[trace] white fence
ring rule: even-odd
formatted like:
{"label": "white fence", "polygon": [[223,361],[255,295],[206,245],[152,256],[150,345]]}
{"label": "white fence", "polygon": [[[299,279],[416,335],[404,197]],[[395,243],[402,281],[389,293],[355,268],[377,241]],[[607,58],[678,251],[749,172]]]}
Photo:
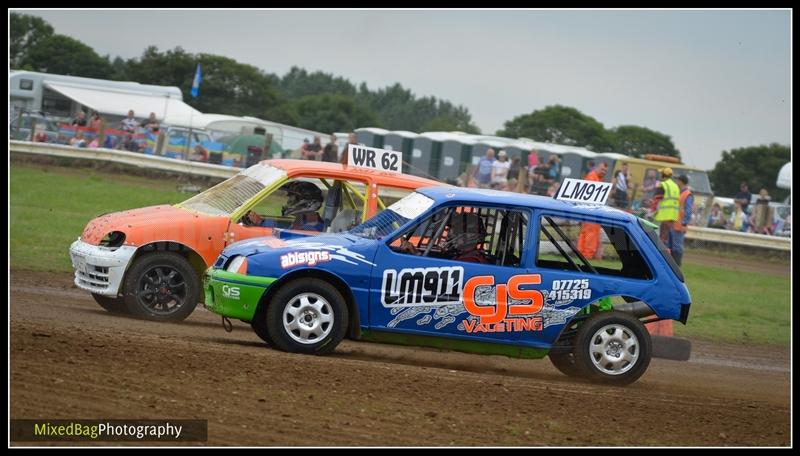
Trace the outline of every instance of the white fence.
{"label": "white fence", "polygon": [[698,241],[712,242],[749,247],[754,247],[786,251],[791,251],[791,242],[790,238],[751,233],[747,233],[718,229],[693,226],[689,226],[686,239]]}
{"label": "white fence", "polygon": [[241,169],[227,166],[188,161],[125,151],[98,148],[94,149],[86,148],[78,148],[62,145],[11,140],[10,145],[10,152],[49,156],[97,160],[131,165],[140,167],[200,176],[223,178],[228,178],[238,173]]}
{"label": "white fence", "polygon": [[[119,163],[152,169],[202,176],[221,178],[229,178],[237,173],[242,169],[226,166],[180,160],[119,150],[78,148],[69,146],[11,140],[10,145],[10,152],[49,156],[88,159]],[[700,227],[690,226],[685,238],[692,240],[787,251],[791,251],[791,242],[789,238]]]}

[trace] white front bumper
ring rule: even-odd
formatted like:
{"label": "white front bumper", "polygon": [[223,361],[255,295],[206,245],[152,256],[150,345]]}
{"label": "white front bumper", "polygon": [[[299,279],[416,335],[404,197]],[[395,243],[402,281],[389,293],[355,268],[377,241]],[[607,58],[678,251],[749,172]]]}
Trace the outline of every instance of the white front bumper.
{"label": "white front bumper", "polygon": [[121,282],[128,265],[137,248],[132,246],[122,246],[115,249],[91,245],[77,239],[70,247],[70,255],[75,274],[74,284],[83,290],[102,295],[114,297],[118,295]]}

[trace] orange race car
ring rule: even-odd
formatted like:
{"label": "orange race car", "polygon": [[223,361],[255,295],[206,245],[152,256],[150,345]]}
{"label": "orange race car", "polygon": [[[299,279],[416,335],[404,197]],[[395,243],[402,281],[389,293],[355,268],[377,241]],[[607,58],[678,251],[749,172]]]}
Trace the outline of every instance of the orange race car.
{"label": "orange race car", "polygon": [[70,252],[77,287],[90,292],[100,306],[113,313],[128,313],[153,320],[180,321],[188,316],[202,297],[201,276],[228,244],[248,238],[271,235],[276,228],[316,232],[333,232],[344,231],[372,216],[396,200],[421,187],[442,184],[425,178],[339,164],[301,160],[266,160],[179,204],[155,206],[102,215],[89,222],[78,240],[71,245]]}

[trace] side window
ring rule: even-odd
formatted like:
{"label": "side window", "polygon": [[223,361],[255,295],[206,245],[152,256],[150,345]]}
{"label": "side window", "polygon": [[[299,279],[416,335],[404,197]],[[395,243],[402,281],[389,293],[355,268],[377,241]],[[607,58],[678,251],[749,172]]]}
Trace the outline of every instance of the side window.
{"label": "side window", "polygon": [[527,214],[522,211],[494,208],[463,206],[445,208],[436,212],[395,239],[390,245],[393,250],[410,255],[427,256],[458,261],[516,267],[520,267],[528,221]]}
{"label": "side window", "polygon": [[291,179],[259,201],[240,221],[245,225],[316,231],[322,231],[323,223],[320,213],[324,203],[325,193],[323,192],[324,186],[319,179]]}
{"label": "side window", "polygon": [[623,227],[607,224],[591,223],[576,219],[543,215],[540,219],[536,265],[537,267],[595,273],[641,279],[651,279],[652,274],[638,248]]}
{"label": "side window", "polygon": [[333,181],[332,187],[327,191],[326,200],[323,211],[323,217],[328,232],[332,232],[336,233],[346,231],[362,222],[363,218],[363,213],[365,209],[366,187],[364,183],[349,181]]}
{"label": "side window", "polygon": [[309,231],[329,231],[334,232],[345,231],[361,221],[361,215],[364,206],[363,195],[359,195],[353,188],[343,181],[314,178],[300,178],[290,180],[258,202],[240,221],[243,225],[294,229]]}

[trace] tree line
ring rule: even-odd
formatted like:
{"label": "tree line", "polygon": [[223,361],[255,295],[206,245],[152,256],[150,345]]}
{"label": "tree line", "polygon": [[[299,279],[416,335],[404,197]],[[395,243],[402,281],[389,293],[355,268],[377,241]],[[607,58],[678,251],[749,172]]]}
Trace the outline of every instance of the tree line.
{"label": "tree line", "polygon": [[[228,57],[203,53],[192,54],[179,47],[163,51],[154,46],[147,47],[140,57],[125,60],[120,57],[100,56],[92,48],[73,38],[55,33],[53,27],[41,18],[12,12],[10,20],[11,30],[10,61],[12,68],[114,80],[131,80],[146,84],[177,86],[183,91],[186,102],[200,111],[243,116],[252,116],[323,132],[348,131],[359,127],[372,126],[391,130],[480,132],[467,108],[436,97],[419,97],[399,83],[375,90],[369,89],[365,83],[356,84],[344,78],[319,71],[313,72],[294,66],[284,76],[268,73],[254,66],[240,63]],[[552,106],[510,119],[497,134],[514,138],[527,137],[538,141],[586,147],[597,152],[613,151],[633,156],[654,153],[673,156],[680,156],[669,136],[643,127],[627,126],[607,129],[598,121],[571,107]],[[198,99],[188,96],[197,63],[202,66],[203,78]]]}
{"label": "tree line", "polygon": [[[346,79],[319,71],[311,72],[295,67],[281,77],[224,56],[201,53],[193,54],[179,48],[163,51],[154,46],[147,47],[140,57],[125,60],[120,57],[100,56],[90,47],[74,38],[56,33],[51,25],[41,18],[12,12],[10,19],[10,68],[16,69],[113,80],[130,80],[145,84],[176,86],[182,90],[185,102],[203,112],[256,117],[323,132],[350,131],[358,127],[371,126],[395,130],[425,131],[446,130],[480,133],[467,108],[436,97],[419,97],[399,83],[377,90],[369,90],[364,82],[358,86]],[[202,67],[203,78],[198,99],[189,96],[197,63]]]}

